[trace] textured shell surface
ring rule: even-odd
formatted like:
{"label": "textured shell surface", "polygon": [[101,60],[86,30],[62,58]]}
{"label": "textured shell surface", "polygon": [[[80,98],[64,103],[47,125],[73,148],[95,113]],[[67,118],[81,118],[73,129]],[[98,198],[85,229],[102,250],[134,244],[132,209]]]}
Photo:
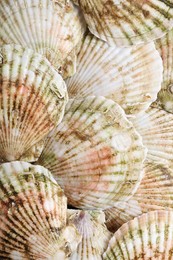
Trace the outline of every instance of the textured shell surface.
{"label": "textured shell surface", "polygon": [[0,22],[1,26],[0,31],[0,43],[3,44],[12,44],[10,43],[20,44],[21,46],[30,48],[44,55],[54,67],[59,68],[64,60],[80,41],[85,30],[84,20],[78,7],[74,6],[71,1],[61,0],[62,1],[46,0],[20,0],[16,1],[6,0],[1,0],[0,11]]}
{"label": "textured shell surface", "polygon": [[67,200],[61,188],[56,182],[48,170],[41,166],[37,166],[24,162],[15,161],[10,163],[5,163],[0,166],[0,237],[0,259],[49,259],[48,257],[56,255],[59,252],[66,250],[65,253],[69,254],[68,247],[64,247],[67,242],[67,233],[72,234],[74,238],[77,232],[76,228],[72,226],[66,227],[66,222]]}
{"label": "textured shell surface", "polygon": [[173,211],[152,211],[130,221],[122,226],[113,236],[110,241],[107,249],[103,255],[104,260],[112,259],[123,260],[137,260],[162,259],[167,260],[173,258]]}
{"label": "textured shell surface", "polygon": [[126,200],[132,196],[136,190],[139,184],[143,174],[142,170],[143,166],[143,162],[146,156],[146,149],[143,145],[140,135],[136,131],[131,123],[127,119],[124,112],[120,106],[111,100],[101,97],[96,97],[92,96],[87,98],[70,100],[66,108],[65,115],[61,124],[53,131],[49,134],[42,153],[38,161],[39,164],[44,166],[50,170],[62,188],[63,188],[68,199],[68,203],[73,206],[84,209],[99,209],[111,207],[119,202]]}
{"label": "textured shell surface", "polygon": [[143,144],[148,148],[147,159],[153,161],[166,164],[173,165],[173,152],[172,154],[173,148],[173,114],[167,112],[162,109],[151,107],[146,111],[146,112],[141,115],[140,115],[135,118],[129,118],[132,122],[135,128],[139,133],[142,137],[143,141]]}
{"label": "textured shell surface", "polygon": [[104,223],[105,221],[105,217],[103,212],[101,211],[88,211],[72,210],[68,210],[67,213],[67,222],[75,225],[78,231],[81,235],[82,236],[82,240],[80,244],[78,245],[77,249],[72,255],[69,260],[100,260],[102,259],[102,255],[104,251],[107,247],[109,241],[112,235],[107,229]]}
{"label": "textured shell surface", "polygon": [[161,91],[159,92],[158,97],[157,103],[163,108],[167,111],[173,113],[173,30],[170,30],[165,36],[161,38],[156,41],[156,46],[162,58],[163,62],[163,67],[164,69],[163,74],[163,79]]}
{"label": "textured shell surface", "polygon": [[[8,161],[19,160],[20,158],[25,159],[25,152],[28,159],[28,150],[32,151],[32,146],[36,145],[34,152],[38,149],[39,154],[42,149],[42,145],[37,145],[62,119],[68,98],[65,83],[62,78],[50,64],[47,59],[40,55],[35,53],[30,49],[25,49],[18,45],[3,45],[0,49],[0,54],[1,58],[0,63],[0,155],[1,161]],[[32,155],[30,154],[31,159],[32,161]]]}
{"label": "textured shell surface", "polygon": [[152,102],[156,100],[158,93],[161,88],[163,66],[160,56],[153,43],[125,48],[111,47],[106,43],[89,34],[85,38],[79,52],[77,60],[77,71],[75,75],[66,81],[69,95],[70,98],[77,98],[92,95],[100,96],[101,95],[114,100],[116,102],[121,105],[127,114],[136,114],[147,109]]}
{"label": "textured shell surface", "polygon": [[131,220],[135,217],[142,215],[144,213],[155,210],[173,210],[173,170],[166,165],[152,162],[146,162],[144,168],[144,176],[141,182],[139,187],[136,192],[131,199],[126,202],[122,202],[120,208],[113,208],[105,210],[106,220],[106,224],[109,230],[114,232],[123,224]]}
{"label": "textured shell surface", "polygon": [[80,0],[79,3],[83,11],[85,19],[91,32],[96,36],[108,42],[113,45],[122,46],[128,46],[134,44],[145,43],[155,39],[159,38],[165,34],[169,30],[173,27],[173,4],[172,0],[165,1],[161,0],[152,0],[148,1],[144,0]]}

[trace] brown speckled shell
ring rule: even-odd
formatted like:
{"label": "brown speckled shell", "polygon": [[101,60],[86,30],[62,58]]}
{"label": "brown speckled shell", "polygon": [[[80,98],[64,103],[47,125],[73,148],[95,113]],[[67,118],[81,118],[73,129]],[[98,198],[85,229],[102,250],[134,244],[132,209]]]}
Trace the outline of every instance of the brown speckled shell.
{"label": "brown speckled shell", "polygon": [[126,46],[134,44],[145,43],[155,39],[159,38],[165,34],[169,30],[173,27],[173,4],[172,0],[163,1],[163,0],[106,0],[80,0],[79,3],[83,11],[85,19],[91,32],[96,36],[112,44],[119,46]]}
{"label": "brown speckled shell", "polygon": [[103,97],[86,97],[88,98],[70,100],[66,108],[66,112],[62,122],[55,130],[50,133],[47,139],[45,147],[39,159],[38,163],[44,166],[50,170],[60,185],[64,190],[69,202],[72,206],[84,209],[99,209],[108,208],[122,201],[126,200],[132,196],[136,190],[142,177],[142,170],[143,164],[146,154],[146,150],[142,143],[141,138],[134,128],[132,124],[128,121],[124,112],[119,105],[112,101]]}
{"label": "brown speckled shell", "polygon": [[[0,49],[0,54],[1,58],[0,63],[0,157],[1,161],[6,161],[21,160],[36,159],[35,148],[32,146],[37,146],[39,142],[62,120],[66,103],[68,99],[66,87],[62,78],[51,65],[48,60],[39,54],[35,53],[30,49],[23,48],[18,45],[3,45]],[[39,155],[42,149],[39,143]],[[33,149],[34,157],[31,153]]]}
{"label": "brown speckled shell", "polygon": [[107,249],[103,255],[103,260],[111,260],[109,259],[118,260],[155,260],[161,259],[168,260],[173,258],[173,211],[153,211],[155,212],[150,212],[132,220],[122,226],[113,236],[110,241]]}

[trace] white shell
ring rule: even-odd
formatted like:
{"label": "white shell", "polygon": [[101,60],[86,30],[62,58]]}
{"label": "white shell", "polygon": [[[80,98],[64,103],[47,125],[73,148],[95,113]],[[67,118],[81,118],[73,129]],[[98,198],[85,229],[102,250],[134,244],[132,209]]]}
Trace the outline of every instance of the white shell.
{"label": "white shell", "polygon": [[112,234],[108,231],[104,223],[105,223],[105,217],[103,212],[101,211],[86,211],[72,210],[68,210],[68,223],[71,223],[75,225],[78,231],[81,235],[82,236],[82,240],[80,244],[78,245],[77,249],[72,255],[69,260],[100,260],[102,259],[102,255],[107,246]]}
{"label": "white shell", "polygon": [[54,67],[59,68],[62,64],[68,55],[76,46],[81,39],[85,29],[83,18],[78,7],[74,6],[71,1],[61,0],[62,1],[44,0],[20,0],[16,1],[6,0],[1,0],[0,9],[0,44],[7,44],[11,43],[20,44],[21,46],[30,48],[40,53],[46,57]]}
{"label": "white shell", "polygon": [[100,96],[101,95],[114,100],[116,102],[121,105],[127,114],[136,114],[145,111],[156,98],[158,93],[161,88],[163,66],[162,65],[162,61],[158,52],[156,51],[154,43],[144,45],[134,46],[130,48],[121,48],[111,47],[106,43],[89,34],[85,38],[80,50],[77,61],[77,71],[75,75],[66,81],[69,95],[70,98],[77,98],[92,95]]}
{"label": "white shell", "polygon": [[38,163],[44,166],[50,170],[60,185],[64,190],[70,204],[75,207],[85,209],[99,209],[111,207],[121,201],[129,199],[135,192],[140,182],[142,175],[143,162],[146,155],[146,150],[143,145],[141,138],[134,128],[132,124],[127,120],[124,112],[119,105],[112,101],[103,97],[86,97],[88,98],[70,100],[66,108],[66,112],[62,123],[53,131],[48,136],[45,147],[39,159]]}
{"label": "white shell", "polygon": [[0,63],[0,156],[1,160],[8,161],[23,159],[28,158],[28,149],[31,152],[33,146],[37,145],[62,119],[68,98],[65,84],[62,78],[46,59],[39,54],[34,53],[31,49],[22,48],[20,45],[3,45],[0,49],[0,54],[1,58]]}
{"label": "white shell", "polygon": [[103,260],[145,260],[167,260],[172,259],[173,255],[173,211],[153,211],[143,215],[123,225],[114,235],[111,239],[107,249],[103,255]]}
{"label": "white shell", "polygon": [[106,224],[109,230],[114,232],[123,224],[127,222],[135,217],[139,216],[144,213],[155,210],[173,210],[173,170],[167,166],[162,164],[147,162],[144,168],[144,176],[141,182],[139,187],[136,192],[131,199],[126,202],[122,202],[119,208],[113,208],[105,210],[106,220]]}
{"label": "white shell", "polygon": [[172,0],[163,1],[163,0],[106,0],[80,0],[79,4],[81,7],[84,14],[85,19],[91,32],[96,36],[112,44],[119,46],[128,46],[134,44],[145,43],[150,41],[161,37],[169,30],[173,27],[173,11]]}
{"label": "white shell", "polygon": [[140,115],[135,118],[130,118],[130,119],[134,125],[135,128],[139,133],[142,137],[143,141],[143,144],[148,148],[147,159],[153,161],[166,164],[173,165],[173,114],[167,112],[161,109],[150,107],[144,114]]}

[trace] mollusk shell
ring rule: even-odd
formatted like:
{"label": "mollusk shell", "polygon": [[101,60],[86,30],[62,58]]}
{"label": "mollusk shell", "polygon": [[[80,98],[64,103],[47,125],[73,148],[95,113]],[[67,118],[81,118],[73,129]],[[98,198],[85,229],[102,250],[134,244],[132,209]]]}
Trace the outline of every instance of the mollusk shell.
{"label": "mollusk shell", "polygon": [[79,3],[81,7],[84,14],[85,19],[91,32],[96,36],[112,44],[119,46],[126,46],[134,44],[145,43],[155,39],[159,38],[164,35],[167,31],[173,27],[173,6],[172,0],[165,1],[161,0],[152,0],[148,1],[142,0],[80,0]]}
{"label": "mollusk shell", "polygon": [[23,48],[18,45],[5,45],[0,48],[1,61],[0,59],[0,154],[1,160],[8,161],[16,160],[25,158],[24,154],[46,136],[62,119],[64,112],[65,106],[68,100],[66,87],[62,78],[54,69],[47,60],[40,55],[33,52],[32,50]]}
{"label": "mollusk shell", "polygon": [[154,211],[145,214],[123,225],[114,235],[111,239],[109,243],[108,247],[106,251],[103,255],[104,260],[112,259],[116,260],[132,260],[136,259],[140,260],[159,259],[163,259],[165,260],[172,259],[173,255],[173,211]]}
{"label": "mollusk shell", "polygon": [[[45,259],[58,253],[59,248],[66,237],[66,233],[70,232],[70,229],[74,234],[78,231],[73,227],[66,227],[66,221],[67,201],[63,192],[52,176],[50,172],[41,166],[34,166],[28,163],[15,161],[11,163],[5,163],[0,166],[0,206],[1,210],[0,215],[0,258],[25,259]],[[66,246],[64,242],[62,246]]]}
{"label": "mollusk shell", "polygon": [[163,62],[164,71],[163,72],[163,79],[162,86],[161,90],[158,95],[158,99],[157,101],[159,105],[167,111],[173,113],[173,30],[170,30],[165,36],[160,39],[159,38],[156,42],[156,46],[162,58]]}
{"label": "mollusk shell", "polygon": [[163,66],[162,65],[162,61],[158,52],[156,51],[154,43],[152,43],[145,45],[136,46],[129,48],[121,48],[111,47],[106,43],[89,34],[85,38],[80,50],[78,57],[77,71],[75,75],[66,81],[68,91],[70,98],[77,98],[92,95],[100,96],[101,95],[114,100],[116,102],[121,105],[127,114],[135,114],[145,110],[149,107],[152,102],[156,100],[158,92],[161,88]]}
{"label": "mollusk shell", "polygon": [[138,189],[131,199],[126,202],[122,202],[119,208],[113,208],[105,210],[106,220],[106,225],[110,231],[115,232],[121,225],[138,216],[149,211],[158,210],[173,210],[173,170],[167,166],[162,164],[147,162],[144,168],[144,176],[142,180]]}
{"label": "mollusk shell", "polygon": [[147,159],[153,161],[166,164],[173,165],[173,114],[167,112],[161,109],[150,107],[144,114],[140,115],[135,118],[130,118],[135,128],[139,133],[142,136],[143,144],[148,148]]}
{"label": "mollusk shell", "polygon": [[84,23],[78,7],[74,6],[71,1],[61,0],[63,1],[41,0],[20,0],[16,1],[6,0],[2,0],[0,7],[0,22],[1,26],[0,31],[0,43],[3,44],[12,44],[10,43],[20,44],[21,46],[30,48],[40,53],[46,57],[54,67],[59,68],[68,55],[75,47],[81,39],[85,29]]}
{"label": "mollusk shell", "polygon": [[72,255],[69,260],[100,260],[102,259],[102,255],[107,246],[112,234],[108,231],[104,223],[105,221],[105,217],[103,212],[101,211],[88,211],[72,210],[68,210],[67,217],[68,215],[68,223],[71,223],[75,225],[78,231],[82,236],[82,240],[80,244],[78,245],[77,249]]}
{"label": "mollusk shell", "polygon": [[146,154],[146,150],[142,143],[141,138],[134,128],[132,124],[127,120],[124,112],[119,105],[112,101],[103,97],[87,97],[87,98],[76,100],[78,99],[71,100],[67,105],[65,115],[61,124],[53,131],[49,134],[44,149],[38,162],[39,164],[44,166],[50,170],[62,188],[63,188],[68,199],[68,203],[73,206],[84,209],[97,209],[108,208],[115,205],[119,202],[129,199],[133,195],[137,188],[142,177],[142,170],[143,164]]}

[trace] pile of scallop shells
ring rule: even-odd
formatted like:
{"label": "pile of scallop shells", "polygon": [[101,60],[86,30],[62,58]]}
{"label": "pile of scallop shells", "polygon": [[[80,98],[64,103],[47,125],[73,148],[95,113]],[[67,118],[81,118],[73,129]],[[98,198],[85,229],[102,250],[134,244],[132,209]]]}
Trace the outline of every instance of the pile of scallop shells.
{"label": "pile of scallop shells", "polygon": [[173,0],[0,0],[0,7],[0,222],[0,259],[65,260],[112,260],[173,259]]}

